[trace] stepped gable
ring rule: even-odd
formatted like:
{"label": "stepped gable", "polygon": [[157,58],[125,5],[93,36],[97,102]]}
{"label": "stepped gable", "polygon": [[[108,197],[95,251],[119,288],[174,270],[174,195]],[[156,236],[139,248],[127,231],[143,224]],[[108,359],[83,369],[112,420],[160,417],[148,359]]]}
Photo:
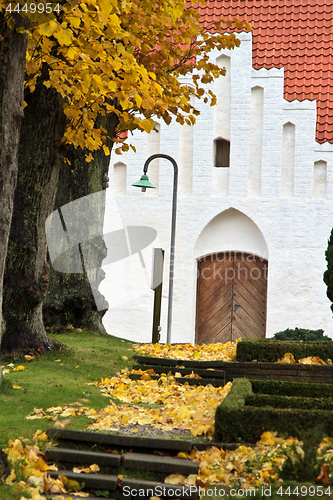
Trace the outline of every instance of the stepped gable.
{"label": "stepped gable", "polygon": [[[222,17],[229,19],[236,17],[240,20],[246,20],[252,23],[253,49],[253,69],[259,69],[264,68],[269,69],[273,67],[279,68],[284,67],[284,98],[288,101],[317,100],[317,110],[316,141],[320,143],[329,142],[333,144],[333,0],[206,0],[206,7],[196,4],[195,8],[200,12],[203,25],[207,27]],[[187,0],[188,7],[191,2]]]}

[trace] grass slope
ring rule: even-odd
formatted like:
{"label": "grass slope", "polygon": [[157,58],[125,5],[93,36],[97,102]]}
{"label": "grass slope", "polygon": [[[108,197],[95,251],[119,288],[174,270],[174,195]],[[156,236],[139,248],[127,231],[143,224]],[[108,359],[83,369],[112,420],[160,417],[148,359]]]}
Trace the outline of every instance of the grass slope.
{"label": "grass slope", "polygon": [[[81,401],[84,405],[95,409],[105,407],[108,401],[101,393],[99,387],[87,386],[89,382],[100,381],[101,378],[113,376],[121,369],[132,365],[131,359],[134,352],[132,348],[133,343],[111,336],[105,336],[85,331],[79,332],[72,330],[67,333],[51,336],[63,344],[64,349],[41,357],[29,362],[24,359],[0,359],[2,367],[14,362],[15,366],[25,366],[23,371],[13,371],[12,367],[10,373],[6,374],[0,391],[0,447],[5,448],[9,439],[14,439],[20,436],[27,437],[38,429],[45,430],[52,425],[52,421],[44,420],[26,420],[25,416],[33,412],[34,408],[48,408],[52,406],[60,406],[85,399],[89,401]],[[76,417],[67,428],[78,429],[84,429],[90,421],[87,417]],[[24,389],[14,389],[13,385],[20,386]]]}

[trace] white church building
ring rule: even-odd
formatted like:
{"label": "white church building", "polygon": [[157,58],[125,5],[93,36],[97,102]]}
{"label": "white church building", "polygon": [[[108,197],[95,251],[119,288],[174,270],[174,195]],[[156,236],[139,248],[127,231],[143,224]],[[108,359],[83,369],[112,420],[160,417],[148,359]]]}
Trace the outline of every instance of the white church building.
{"label": "white church building", "polygon": [[[145,161],[152,154],[161,153],[173,156],[179,167],[171,343],[200,343],[225,342],[241,336],[272,337],[276,331],[297,327],[324,330],[326,335],[333,337],[333,321],[323,276],[326,267],[325,252],[333,223],[333,115],[327,89],[332,81],[326,52],[332,52],[332,39],[324,43],[322,30],[332,33],[332,5],[324,12],[331,28],[322,27],[315,0],[255,2],[246,0],[232,2],[208,1],[202,15],[205,20],[211,11],[215,16],[231,14],[252,21],[253,31],[238,33],[242,45],[232,51],[213,52],[210,59],[226,69],[226,74],[209,87],[217,94],[217,104],[214,108],[201,102],[195,103],[201,112],[194,127],[156,122],[156,129],[149,134],[137,132],[128,139],[137,149],[119,156],[113,155],[109,170],[110,186],[107,190],[104,234],[123,229],[128,242],[128,256],[103,266],[106,275],[99,289],[109,303],[109,309],[102,320],[108,334],[140,342],[151,342],[154,293],[151,288],[152,252],[155,247],[165,250],[161,324],[161,342],[167,341],[168,287],[173,180],[173,165],[165,159],[154,160],[148,167],[149,180],[157,187],[143,192],[131,185],[140,179]],[[144,237],[136,244],[130,234],[134,226],[141,226]],[[312,35],[317,45],[313,48]]]}

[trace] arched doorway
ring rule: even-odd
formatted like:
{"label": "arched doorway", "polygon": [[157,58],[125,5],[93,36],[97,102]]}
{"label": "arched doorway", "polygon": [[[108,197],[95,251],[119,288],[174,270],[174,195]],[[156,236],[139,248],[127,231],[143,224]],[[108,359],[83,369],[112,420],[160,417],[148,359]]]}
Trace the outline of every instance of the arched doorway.
{"label": "arched doorway", "polygon": [[241,252],[224,252],[207,256],[198,261],[196,344],[234,341],[237,337],[265,337],[266,325],[267,279],[268,261],[255,255]]}
{"label": "arched doorway", "polygon": [[241,337],[265,337],[266,327],[267,282],[268,264],[268,250],[264,236],[254,221],[237,209],[229,208],[216,216],[205,226],[198,238],[196,245],[197,271],[196,328],[196,343],[226,342]]}

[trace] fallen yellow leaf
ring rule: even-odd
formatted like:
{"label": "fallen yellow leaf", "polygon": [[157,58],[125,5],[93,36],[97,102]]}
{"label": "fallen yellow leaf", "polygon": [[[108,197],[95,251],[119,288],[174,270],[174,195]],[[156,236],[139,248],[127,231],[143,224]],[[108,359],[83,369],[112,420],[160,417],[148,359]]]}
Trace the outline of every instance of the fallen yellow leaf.
{"label": "fallen yellow leaf", "polygon": [[295,359],[292,353],[285,353],[283,358],[280,359],[276,362],[279,363],[286,363],[291,364],[296,363]]}
{"label": "fallen yellow leaf", "polygon": [[180,474],[171,474],[165,478],[164,482],[168,484],[179,485],[185,485],[185,483],[186,477]]}

